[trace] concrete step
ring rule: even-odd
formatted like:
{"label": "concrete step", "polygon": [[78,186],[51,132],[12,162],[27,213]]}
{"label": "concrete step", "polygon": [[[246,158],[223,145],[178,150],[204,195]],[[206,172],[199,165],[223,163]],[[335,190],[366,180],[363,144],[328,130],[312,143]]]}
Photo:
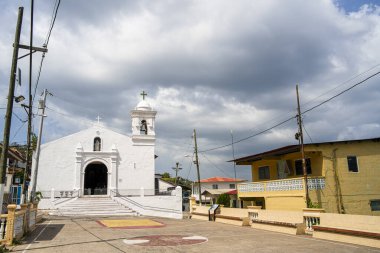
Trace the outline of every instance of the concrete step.
{"label": "concrete step", "polygon": [[51,214],[63,216],[109,216],[132,215],[137,215],[139,214],[127,207],[123,206],[109,198],[102,197],[96,198],[79,198],[75,200],[61,205],[55,212],[51,212]]}

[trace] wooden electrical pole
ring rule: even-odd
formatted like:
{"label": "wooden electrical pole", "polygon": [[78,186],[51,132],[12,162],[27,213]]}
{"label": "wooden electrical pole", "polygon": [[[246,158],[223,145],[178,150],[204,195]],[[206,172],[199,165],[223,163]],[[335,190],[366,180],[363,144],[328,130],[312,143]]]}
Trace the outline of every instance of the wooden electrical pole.
{"label": "wooden electrical pole", "polygon": [[30,34],[29,56],[29,95],[28,114],[28,118],[27,139],[27,143],[26,164],[26,168],[24,172],[23,191],[22,197],[23,203],[26,203],[26,191],[27,193],[26,181],[28,173],[31,169],[31,159],[32,153],[31,146],[32,124],[32,112],[33,114],[32,108],[33,104],[32,93],[32,65],[33,57],[32,59],[33,51],[33,36],[34,4],[34,0],[31,0],[31,13]]}
{"label": "wooden electrical pole", "polygon": [[305,157],[304,148],[303,134],[302,123],[302,119],[300,106],[300,102],[298,89],[298,85],[296,85],[297,103],[298,112],[297,119],[299,131],[297,135],[301,148],[302,163],[303,173],[305,184],[306,203],[306,207],[308,207],[309,198],[308,183],[307,173]]}
{"label": "wooden electrical pole", "polygon": [[196,136],[196,132],[195,128],[193,133],[194,141],[194,147],[195,157],[195,161],[197,169],[198,184],[199,198],[199,204],[201,207],[201,187],[200,176],[199,165],[198,154],[197,141]]}
{"label": "wooden electrical pole", "polygon": [[2,211],[2,206],[3,202],[4,190],[5,179],[7,167],[7,160],[9,145],[9,139],[11,124],[11,120],[13,107],[14,93],[16,76],[18,55],[19,46],[23,15],[23,7],[19,7],[18,17],[17,22],[15,36],[13,53],[11,70],[9,86],[7,108],[5,118],[3,145],[0,160],[1,161],[0,166],[0,214]]}

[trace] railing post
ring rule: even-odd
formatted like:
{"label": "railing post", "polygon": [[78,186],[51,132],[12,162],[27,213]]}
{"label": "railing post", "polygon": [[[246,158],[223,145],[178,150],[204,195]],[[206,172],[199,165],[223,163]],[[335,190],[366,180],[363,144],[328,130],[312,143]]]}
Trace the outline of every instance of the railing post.
{"label": "railing post", "polygon": [[54,204],[55,196],[55,190],[53,187],[51,190],[50,197],[50,201],[53,208],[55,207],[55,202]]}
{"label": "railing post", "polygon": [[28,206],[31,204],[21,204],[20,207],[21,205],[21,210],[26,212],[23,215],[23,233],[26,233],[28,230],[28,222],[29,218],[28,211],[29,213]]}
{"label": "railing post", "polygon": [[144,189],[142,186],[140,189],[140,197],[144,197]]}
{"label": "railing post", "polygon": [[0,223],[0,240],[4,239],[5,233],[6,231],[5,230],[6,218],[4,217],[2,217]]}
{"label": "railing post", "polygon": [[8,208],[8,216],[6,230],[6,242],[9,246],[10,245],[13,243],[14,229],[15,216],[16,208],[17,206],[14,204],[10,204],[12,205],[8,205],[7,210]]}

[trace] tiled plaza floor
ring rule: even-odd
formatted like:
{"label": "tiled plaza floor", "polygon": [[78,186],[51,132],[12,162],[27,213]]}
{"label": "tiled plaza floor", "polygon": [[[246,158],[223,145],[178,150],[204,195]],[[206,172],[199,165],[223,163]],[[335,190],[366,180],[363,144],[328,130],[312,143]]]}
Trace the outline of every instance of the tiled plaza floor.
{"label": "tiled plaza floor", "polygon": [[[26,252],[30,253],[37,252],[63,252],[74,253],[79,252],[83,253],[88,252],[94,253],[99,252],[106,253],[121,252],[217,252],[278,252],[282,253],[305,252],[332,252],[336,253],[351,252],[375,252],[380,253],[380,249],[315,239],[307,236],[296,236],[254,229],[249,227],[242,227],[212,222],[189,219],[179,220],[147,217],[89,218],[73,218],[47,217],[21,244],[10,248],[14,252]],[[125,229],[128,219],[135,227],[137,223],[143,225],[138,228]],[[148,226],[156,223],[164,225],[153,228]],[[112,227],[112,225],[122,226],[120,228]]]}

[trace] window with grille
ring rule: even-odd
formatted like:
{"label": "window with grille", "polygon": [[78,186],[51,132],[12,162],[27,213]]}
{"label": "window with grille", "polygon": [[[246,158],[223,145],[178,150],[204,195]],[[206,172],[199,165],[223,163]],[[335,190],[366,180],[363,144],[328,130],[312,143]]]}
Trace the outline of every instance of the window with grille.
{"label": "window with grille", "polygon": [[[295,161],[295,165],[296,175],[303,175],[303,172],[302,159]],[[312,174],[311,163],[311,162],[310,158],[306,158],[305,160],[307,173],[308,175]]]}
{"label": "window with grille", "polygon": [[259,167],[259,179],[261,180],[266,179],[270,179],[270,173],[269,166],[261,166],[263,167]]}
{"label": "window with grille", "polygon": [[348,168],[349,172],[358,172],[358,164],[357,157],[355,156],[347,156],[347,158]]}

